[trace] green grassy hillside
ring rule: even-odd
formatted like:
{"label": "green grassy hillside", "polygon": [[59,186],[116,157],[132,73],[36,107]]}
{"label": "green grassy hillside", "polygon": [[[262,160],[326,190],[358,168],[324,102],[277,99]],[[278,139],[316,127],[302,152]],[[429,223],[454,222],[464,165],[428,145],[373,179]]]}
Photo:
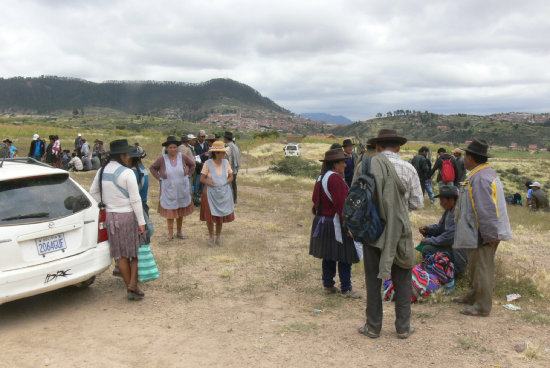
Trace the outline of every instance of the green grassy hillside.
{"label": "green grassy hillside", "polygon": [[521,147],[526,147],[533,144],[537,144],[539,148],[548,148],[550,144],[550,118],[544,114],[542,119],[538,119],[534,121],[526,121],[518,114],[503,114],[496,116],[482,116],[462,114],[452,115],[442,115],[425,112],[416,112],[395,116],[377,118],[334,129],[334,134],[342,136],[355,136],[363,139],[372,137],[382,128],[392,128],[397,130],[410,140],[438,142],[462,143],[475,137],[486,139],[491,145],[508,146],[513,143],[517,143]]}

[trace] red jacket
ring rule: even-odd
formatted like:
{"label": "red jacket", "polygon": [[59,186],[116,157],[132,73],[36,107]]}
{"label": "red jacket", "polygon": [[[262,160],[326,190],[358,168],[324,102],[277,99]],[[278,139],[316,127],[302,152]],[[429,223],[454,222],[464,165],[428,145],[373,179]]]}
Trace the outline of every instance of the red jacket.
{"label": "red jacket", "polygon": [[345,200],[347,197],[349,188],[342,177],[336,173],[329,177],[327,185],[328,190],[332,197],[334,205],[326,195],[322,187],[321,181],[317,181],[315,185],[312,197],[312,202],[313,200],[316,209],[318,209],[319,203],[319,192],[321,189],[321,216],[334,217],[335,213],[339,214],[341,220],[343,220],[342,213]]}

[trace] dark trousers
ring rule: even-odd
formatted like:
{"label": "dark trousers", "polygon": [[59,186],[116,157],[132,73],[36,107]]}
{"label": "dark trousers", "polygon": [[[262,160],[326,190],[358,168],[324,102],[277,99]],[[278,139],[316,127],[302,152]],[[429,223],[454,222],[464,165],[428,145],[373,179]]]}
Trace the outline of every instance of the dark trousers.
{"label": "dark trousers", "polygon": [[[367,292],[367,305],[366,310],[367,326],[369,330],[375,333],[380,333],[382,327],[383,311],[381,290],[382,280],[377,278],[379,271],[380,253],[380,249],[370,246],[364,246],[364,263]],[[403,333],[408,332],[410,328],[412,274],[411,269],[404,269],[399,267],[394,264],[391,270],[391,275],[395,292],[394,298],[396,319],[395,326],[397,333]]]}
{"label": "dark trousers", "polygon": [[484,313],[490,313],[492,308],[492,300],[494,284],[494,264],[495,256],[498,244],[494,245],[486,245],[473,249],[468,249],[468,256],[470,283],[470,287],[466,299],[477,310]]}
{"label": "dark trousers", "polygon": [[200,180],[201,176],[200,172],[196,173],[194,190],[195,197],[200,198],[200,197],[202,194],[203,189],[204,185]]}
{"label": "dark trousers", "polygon": [[234,203],[237,203],[237,173],[233,173],[233,181],[231,182],[231,186],[233,194]]}
{"label": "dark trousers", "polygon": [[341,292],[344,293],[348,291],[352,290],[351,279],[351,269],[352,265],[348,263],[343,262],[339,262],[328,260],[323,259],[322,261],[323,283],[324,287],[333,287],[335,284],[334,278],[336,274],[336,270],[337,266],[341,285]]}

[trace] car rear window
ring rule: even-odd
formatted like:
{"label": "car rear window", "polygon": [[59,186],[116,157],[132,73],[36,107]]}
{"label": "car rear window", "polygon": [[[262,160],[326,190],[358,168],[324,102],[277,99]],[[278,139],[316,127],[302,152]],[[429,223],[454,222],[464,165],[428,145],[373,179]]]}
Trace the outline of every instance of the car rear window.
{"label": "car rear window", "polygon": [[4,181],[0,181],[0,226],[47,221],[68,216],[90,207],[91,203],[82,191],[69,178],[68,174],[57,174],[48,176],[30,177]]}
{"label": "car rear window", "polygon": [[297,150],[297,147],[295,146],[287,146],[287,148],[286,146],[287,150]]}

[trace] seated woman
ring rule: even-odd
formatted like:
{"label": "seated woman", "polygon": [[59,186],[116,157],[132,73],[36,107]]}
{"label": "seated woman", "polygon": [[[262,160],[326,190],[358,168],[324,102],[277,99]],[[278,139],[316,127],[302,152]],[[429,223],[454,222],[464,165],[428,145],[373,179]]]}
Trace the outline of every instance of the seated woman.
{"label": "seated woman", "polygon": [[424,236],[420,242],[425,245],[421,249],[422,255],[424,258],[428,255],[438,252],[447,252],[453,261],[453,253],[452,246],[454,241],[455,227],[454,216],[458,195],[458,191],[456,187],[452,185],[441,185],[439,194],[434,198],[439,198],[440,204],[445,210],[438,224],[420,227],[419,232]]}

